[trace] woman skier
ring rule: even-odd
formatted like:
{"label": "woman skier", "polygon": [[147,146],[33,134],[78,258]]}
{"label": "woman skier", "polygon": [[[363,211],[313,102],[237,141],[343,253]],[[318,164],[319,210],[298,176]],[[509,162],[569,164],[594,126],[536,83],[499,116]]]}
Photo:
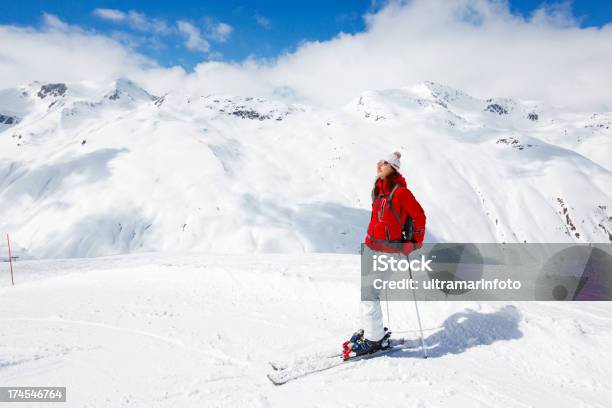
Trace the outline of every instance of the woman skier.
{"label": "woman skier", "polygon": [[[372,213],[365,240],[365,249],[369,255],[392,254],[402,254],[408,256],[413,250],[421,248],[425,233],[426,216],[422,208],[408,188],[405,179],[400,173],[400,152],[395,152],[377,163],[377,176],[372,193]],[[352,335],[351,339],[343,344],[343,356],[346,360],[352,356],[367,354],[389,347],[390,332],[383,325],[383,318],[380,300],[362,300],[360,306],[360,313],[362,328]]]}

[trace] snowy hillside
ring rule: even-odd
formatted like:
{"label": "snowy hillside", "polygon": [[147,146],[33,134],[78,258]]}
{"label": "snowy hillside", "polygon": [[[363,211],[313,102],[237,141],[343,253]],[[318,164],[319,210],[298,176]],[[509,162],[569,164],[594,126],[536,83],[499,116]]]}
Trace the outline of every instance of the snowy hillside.
{"label": "snowy hillside", "polygon": [[[371,187],[376,160],[394,150],[402,150],[403,174],[428,215],[428,241],[533,242],[612,242],[612,175],[610,113],[568,112],[537,103],[503,98],[478,99],[458,90],[429,82],[410,87],[365,92],[335,111],[249,96],[152,94],[124,78],[112,84],[34,84],[0,92],[0,230],[11,233],[16,285],[10,286],[7,263],[1,263],[0,296],[0,384],[66,385],[69,405],[86,407],[319,406],[523,407],[527,406],[606,407],[612,396],[606,382],[610,376],[610,308],[607,302],[421,302],[421,310],[429,359],[422,360],[413,304],[391,301],[384,322],[407,341],[403,349],[379,358],[349,363],[276,387],[267,380],[270,360],[290,360],[322,350],[336,350],[358,328],[359,258],[356,254],[369,217]],[[1,239],[0,260],[8,251]],[[26,258],[76,258],[30,260]]]}
{"label": "snowy hillside", "polygon": [[403,171],[411,189],[428,213],[428,241],[515,242],[612,242],[612,114],[608,112],[568,112],[534,102],[501,98],[479,99],[449,87],[429,82],[399,89],[363,92],[341,109],[333,111],[246,96],[168,94],[155,96],[124,78],[113,84],[34,84],[0,92],[0,229],[9,233],[24,257],[86,257],[142,251],[272,252],[357,252],[368,220],[371,188],[376,160],[394,150],[401,150]]}
{"label": "snowy hillside", "polygon": [[91,259],[19,261],[15,287],[6,279],[0,279],[0,384],[5,385],[54,385],[67,387],[67,406],[104,408],[201,407],[467,407],[572,407],[608,408],[612,399],[610,350],[612,346],[610,302],[423,302],[420,307],[430,359],[421,359],[417,324],[412,302],[390,302],[391,325],[396,336],[408,338],[405,350],[374,359],[349,363],[276,387],[267,380],[270,360],[288,360],[322,350],[339,349],[342,341],[356,329],[359,286],[359,255],[333,254],[266,255],[258,254],[241,256],[137,254]]}

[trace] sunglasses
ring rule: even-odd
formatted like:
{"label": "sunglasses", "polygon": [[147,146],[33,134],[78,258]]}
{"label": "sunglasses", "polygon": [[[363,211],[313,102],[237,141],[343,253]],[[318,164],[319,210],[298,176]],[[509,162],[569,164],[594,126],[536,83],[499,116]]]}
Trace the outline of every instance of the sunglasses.
{"label": "sunglasses", "polygon": [[377,164],[377,166],[381,167],[385,165],[389,165],[389,162],[387,161],[379,161]]}

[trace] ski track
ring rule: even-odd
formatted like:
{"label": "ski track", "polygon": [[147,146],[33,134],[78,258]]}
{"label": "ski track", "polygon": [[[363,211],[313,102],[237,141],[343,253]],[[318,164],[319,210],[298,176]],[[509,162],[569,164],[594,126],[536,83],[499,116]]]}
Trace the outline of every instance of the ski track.
{"label": "ski track", "polygon": [[238,255],[156,254],[150,253],[102,258],[16,262],[15,267],[16,286],[12,288],[6,267],[0,270],[0,384],[4,385],[66,385],[69,407],[309,407],[313,406],[380,407],[608,407],[612,397],[608,379],[612,378],[611,304],[604,302],[515,303],[438,302],[420,304],[430,358],[422,360],[412,303],[391,302],[394,336],[407,338],[406,348],[385,356],[344,364],[275,387],[265,376],[273,371],[268,361],[287,363],[338,347],[356,328],[359,276],[359,256],[315,254],[293,255]]}

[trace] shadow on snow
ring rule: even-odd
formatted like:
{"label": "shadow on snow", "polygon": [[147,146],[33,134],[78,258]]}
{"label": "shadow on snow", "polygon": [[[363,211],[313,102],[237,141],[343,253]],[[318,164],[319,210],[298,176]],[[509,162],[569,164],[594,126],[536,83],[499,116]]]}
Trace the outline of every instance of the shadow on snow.
{"label": "shadow on snow", "polygon": [[[507,305],[492,313],[482,313],[469,309],[453,314],[445,320],[440,330],[425,338],[428,358],[438,358],[450,354],[460,354],[473,347],[489,345],[499,341],[515,340],[521,338],[523,335],[518,326],[523,317],[520,312],[515,306]],[[394,353],[389,357],[422,357],[420,338],[406,342],[406,348]]]}

